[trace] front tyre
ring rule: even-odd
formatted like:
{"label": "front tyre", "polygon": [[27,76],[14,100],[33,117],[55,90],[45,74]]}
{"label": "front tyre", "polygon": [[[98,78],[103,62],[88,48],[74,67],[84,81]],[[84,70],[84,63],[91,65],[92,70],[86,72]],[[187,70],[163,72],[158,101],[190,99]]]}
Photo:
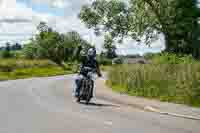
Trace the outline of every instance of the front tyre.
{"label": "front tyre", "polygon": [[89,97],[86,101],[86,105],[88,105],[91,99]]}
{"label": "front tyre", "polygon": [[80,96],[76,98],[78,99],[76,100],[79,104],[81,100]]}
{"label": "front tyre", "polygon": [[92,80],[90,80],[88,88],[89,89],[88,92],[86,100],[86,104],[90,104],[89,103],[92,97],[93,93],[93,88],[94,84]]}

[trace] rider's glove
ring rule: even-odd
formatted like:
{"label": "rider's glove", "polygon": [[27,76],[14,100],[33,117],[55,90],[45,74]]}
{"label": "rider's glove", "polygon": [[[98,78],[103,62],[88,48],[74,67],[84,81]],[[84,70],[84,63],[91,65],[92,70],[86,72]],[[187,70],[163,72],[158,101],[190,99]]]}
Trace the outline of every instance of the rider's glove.
{"label": "rider's glove", "polygon": [[102,74],[100,73],[97,75],[100,77],[102,77]]}

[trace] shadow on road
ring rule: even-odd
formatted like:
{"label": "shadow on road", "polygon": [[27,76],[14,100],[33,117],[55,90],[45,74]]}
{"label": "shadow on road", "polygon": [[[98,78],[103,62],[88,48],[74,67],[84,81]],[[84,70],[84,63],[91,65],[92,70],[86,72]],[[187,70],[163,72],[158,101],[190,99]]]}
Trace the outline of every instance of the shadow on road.
{"label": "shadow on road", "polygon": [[[98,103],[90,102],[92,103],[88,103],[87,106],[91,106],[102,107],[120,107],[120,106],[112,104],[106,104]],[[86,105],[85,102],[80,102],[80,104],[82,104]]]}

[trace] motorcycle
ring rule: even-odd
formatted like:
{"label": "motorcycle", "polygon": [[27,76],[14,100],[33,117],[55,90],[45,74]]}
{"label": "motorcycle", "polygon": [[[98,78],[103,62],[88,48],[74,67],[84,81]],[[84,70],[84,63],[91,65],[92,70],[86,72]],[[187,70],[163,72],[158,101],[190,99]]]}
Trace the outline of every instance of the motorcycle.
{"label": "motorcycle", "polygon": [[80,104],[81,100],[84,100],[87,105],[91,100],[93,95],[94,84],[94,80],[96,79],[95,73],[94,75],[95,72],[91,70],[88,69],[90,68],[84,68],[88,70],[86,74],[82,76],[84,77],[83,78],[81,82],[80,92],[78,97],[77,98],[77,102],[79,102]]}

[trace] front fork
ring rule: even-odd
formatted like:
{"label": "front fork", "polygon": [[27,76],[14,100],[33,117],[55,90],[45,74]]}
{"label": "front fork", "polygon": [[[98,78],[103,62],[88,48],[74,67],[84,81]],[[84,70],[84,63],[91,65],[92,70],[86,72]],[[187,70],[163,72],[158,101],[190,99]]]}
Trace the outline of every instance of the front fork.
{"label": "front fork", "polygon": [[89,81],[91,82],[91,99],[93,97],[94,93],[94,81],[93,80]]}

